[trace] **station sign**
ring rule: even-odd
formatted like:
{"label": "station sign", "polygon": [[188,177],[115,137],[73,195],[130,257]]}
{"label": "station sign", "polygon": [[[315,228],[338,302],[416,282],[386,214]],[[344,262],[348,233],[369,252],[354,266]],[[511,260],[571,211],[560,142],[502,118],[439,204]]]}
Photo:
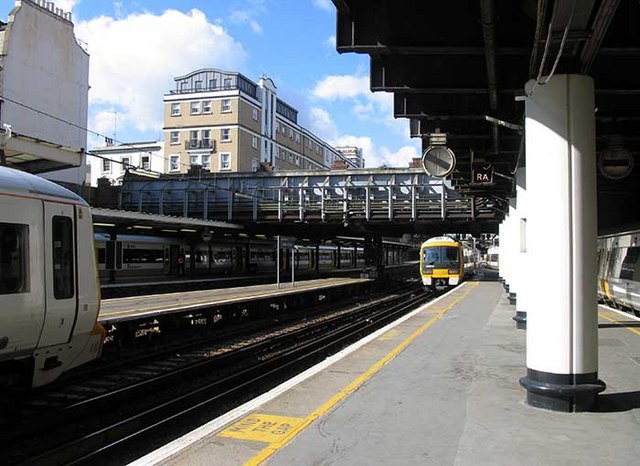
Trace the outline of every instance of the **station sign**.
{"label": "station sign", "polygon": [[291,249],[294,247],[295,243],[295,237],[287,236],[278,236],[279,242],[279,247],[282,249]]}
{"label": "station sign", "polygon": [[493,165],[489,164],[490,165],[482,165],[474,166],[472,170],[472,178],[471,185],[494,185],[493,178],[494,174]]}
{"label": "station sign", "polygon": [[629,150],[622,146],[612,146],[607,148],[598,154],[598,168],[601,174],[606,178],[612,180],[619,180],[628,176],[634,168],[634,160],[633,156]]}
{"label": "station sign", "polygon": [[425,171],[429,176],[437,178],[443,178],[450,174],[455,167],[456,160],[453,152],[447,147],[443,145],[437,145],[435,146],[429,146],[424,152],[422,158],[422,164]]}

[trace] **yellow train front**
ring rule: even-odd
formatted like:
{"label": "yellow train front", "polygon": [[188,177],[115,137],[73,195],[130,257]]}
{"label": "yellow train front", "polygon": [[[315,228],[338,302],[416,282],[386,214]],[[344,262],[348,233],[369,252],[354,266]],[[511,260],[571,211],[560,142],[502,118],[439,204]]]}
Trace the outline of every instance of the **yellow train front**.
{"label": "yellow train front", "polygon": [[420,250],[420,269],[423,285],[426,287],[436,288],[441,287],[451,287],[457,285],[463,280],[465,273],[470,271],[474,266],[473,259],[471,254],[465,254],[463,245],[451,238],[446,236],[432,238],[422,243]]}

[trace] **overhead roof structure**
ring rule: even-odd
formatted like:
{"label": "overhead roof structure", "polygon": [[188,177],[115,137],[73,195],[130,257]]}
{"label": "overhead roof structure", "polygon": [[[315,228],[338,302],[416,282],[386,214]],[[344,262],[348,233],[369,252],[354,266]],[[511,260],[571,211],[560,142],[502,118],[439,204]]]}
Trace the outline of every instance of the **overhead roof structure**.
{"label": "overhead roof structure", "polygon": [[[409,119],[412,137],[422,137],[424,150],[429,144],[429,134],[446,132],[447,146],[455,152],[457,163],[451,178],[457,190],[504,199],[514,195],[514,171],[527,162],[523,146],[524,86],[532,78],[542,86],[549,75],[571,73],[588,74],[594,78],[596,89],[596,142],[599,155],[612,146],[621,146],[636,156],[640,150],[640,69],[635,66],[640,56],[640,7],[637,1],[603,0],[532,0],[510,1],[476,0],[442,2],[402,0],[332,0],[337,9],[337,49],[339,53],[351,52],[368,54],[370,58],[370,86],[372,91],[394,92],[394,116]],[[598,183],[601,229],[640,218],[640,208],[634,206],[631,220],[628,204],[623,212],[619,207],[625,197],[638,195],[638,167],[626,179],[612,180],[599,175]],[[477,184],[472,177],[472,168],[483,169],[493,169],[493,183]]]}

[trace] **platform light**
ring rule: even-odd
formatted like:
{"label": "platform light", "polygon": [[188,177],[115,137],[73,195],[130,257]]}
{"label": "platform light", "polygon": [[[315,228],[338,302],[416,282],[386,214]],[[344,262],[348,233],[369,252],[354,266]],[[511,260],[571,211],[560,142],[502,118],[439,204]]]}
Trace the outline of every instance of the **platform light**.
{"label": "platform light", "polygon": [[193,233],[197,232],[197,230],[191,229],[180,229],[180,232],[186,232]]}
{"label": "platform light", "polygon": [[115,227],[116,225],[112,223],[93,223],[94,227]]}
{"label": "platform light", "polygon": [[140,225],[134,225],[133,228],[138,229],[150,230],[154,228],[152,226]]}
{"label": "platform light", "polygon": [[161,229],[161,232],[165,232],[176,233],[178,232],[178,230],[172,229]]}

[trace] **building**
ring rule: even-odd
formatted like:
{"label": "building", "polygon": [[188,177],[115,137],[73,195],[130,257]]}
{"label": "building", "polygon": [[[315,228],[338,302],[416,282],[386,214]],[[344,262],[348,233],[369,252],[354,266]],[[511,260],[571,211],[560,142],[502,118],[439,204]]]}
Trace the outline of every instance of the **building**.
{"label": "building", "polygon": [[0,139],[0,163],[44,176],[55,181],[79,185],[85,184],[87,170],[85,153],[87,134],[89,56],[84,46],[75,37],[71,14],[56,7],[53,2],[41,0],[16,0],[14,7],[8,15],[7,23],[0,22],[0,86],[2,98],[0,102],[0,125],[3,129]]}
{"label": "building", "polygon": [[104,147],[93,148],[89,157],[91,186],[97,186],[99,178],[107,178],[112,185],[120,185],[124,174],[127,170],[140,174],[158,175],[165,172],[164,146],[162,141],[153,141],[151,142],[137,142],[120,144],[115,146],[110,142]]}
{"label": "building", "polygon": [[203,170],[214,172],[254,172],[260,169],[275,170],[328,170],[335,160],[343,158],[338,151],[298,124],[298,111],[277,97],[277,90],[273,80],[263,75],[257,84],[239,73],[210,69],[201,69],[175,79],[176,87],[164,96],[164,146],[167,173],[186,173],[192,165],[201,165]]}
{"label": "building", "polygon": [[340,147],[335,147],[336,150],[341,153],[343,157],[347,160],[351,162],[351,166],[357,168],[364,168],[364,160],[362,152],[362,149],[354,146],[344,146]]}

